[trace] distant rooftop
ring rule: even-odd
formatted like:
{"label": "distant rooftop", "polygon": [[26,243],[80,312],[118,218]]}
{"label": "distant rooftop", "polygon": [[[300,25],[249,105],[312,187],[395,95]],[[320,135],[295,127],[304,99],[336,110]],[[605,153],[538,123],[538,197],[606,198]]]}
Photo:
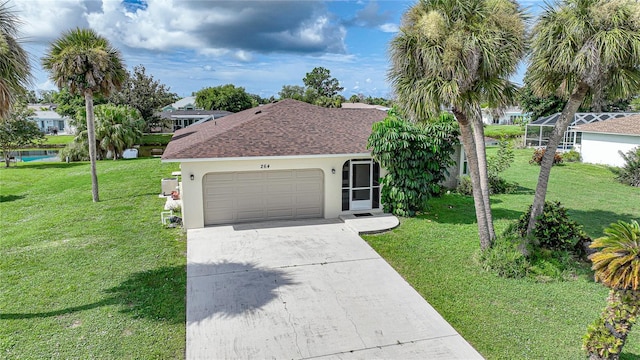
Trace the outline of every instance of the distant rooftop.
{"label": "distant rooftop", "polygon": [[577,131],[596,133],[620,134],[625,135],[636,135],[640,136],[640,113],[635,115],[611,119],[604,121],[581,125],[576,128]]}

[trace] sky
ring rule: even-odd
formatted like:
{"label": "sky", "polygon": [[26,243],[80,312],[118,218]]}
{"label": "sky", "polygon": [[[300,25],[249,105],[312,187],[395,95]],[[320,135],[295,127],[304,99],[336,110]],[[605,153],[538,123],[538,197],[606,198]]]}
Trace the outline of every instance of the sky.
{"label": "sky", "polygon": [[[283,1],[267,0],[242,1],[190,0],[9,0],[9,4],[22,20],[21,35],[23,46],[32,59],[34,89],[57,90],[40,64],[49,44],[68,30],[78,27],[91,28],[106,38],[121,51],[124,62],[129,70],[138,65],[144,65],[147,74],[170,87],[171,91],[183,97],[204,88],[228,84],[244,87],[247,92],[265,97],[277,96],[283,85],[303,85],[302,78],[315,67],[326,67],[344,88],[342,96],[358,95],[389,98],[393,95],[385,76],[389,67],[388,44],[397,32],[403,13],[417,1],[401,0],[318,1],[314,0]],[[519,1],[532,14],[538,12],[544,1]],[[511,80],[520,84],[525,70],[522,65]]]}

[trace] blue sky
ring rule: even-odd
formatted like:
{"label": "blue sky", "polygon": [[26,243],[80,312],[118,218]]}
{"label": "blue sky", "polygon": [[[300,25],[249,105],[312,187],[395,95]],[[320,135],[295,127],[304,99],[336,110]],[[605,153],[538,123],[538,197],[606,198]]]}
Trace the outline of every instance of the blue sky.
{"label": "blue sky", "polygon": [[[186,96],[205,87],[232,84],[243,87],[249,92],[265,97],[276,96],[283,85],[303,85],[302,78],[316,66],[328,68],[345,89],[342,94],[347,98],[354,94],[377,97],[391,97],[391,90],[386,80],[388,66],[387,47],[397,30],[402,15],[415,1],[394,0],[328,1],[287,1],[263,0],[259,1],[127,0],[8,0],[23,21],[21,29],[25,48],[32,57],[35,88],[47,90],[55,88],[39,64],[48,44],[60,36],[63,31],[77,27],[90,27],[111,41],[121,52],[128,69],[140,64],[156,79],[170,86],[171,90],[181,96]],[[537,13],[543,1],[520,1],[533,14]],[[524,70],[522,66],[512,80],[520,83]]]}

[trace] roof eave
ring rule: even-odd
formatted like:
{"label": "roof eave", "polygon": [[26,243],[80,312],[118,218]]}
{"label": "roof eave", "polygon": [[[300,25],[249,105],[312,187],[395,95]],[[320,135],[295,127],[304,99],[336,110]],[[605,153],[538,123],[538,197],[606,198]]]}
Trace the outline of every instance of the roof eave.
{"label": "roof eave", "polygon": [[370,157],[372,152],[367,152],[365,153],[332,154],[301,155],[271,156],[260,156],[238,157],[205,158],[177,158],[161,159],[162,163],[183,162],[210,162],[233,161],[269,160],[303,159],[329,158],[350,157]]}

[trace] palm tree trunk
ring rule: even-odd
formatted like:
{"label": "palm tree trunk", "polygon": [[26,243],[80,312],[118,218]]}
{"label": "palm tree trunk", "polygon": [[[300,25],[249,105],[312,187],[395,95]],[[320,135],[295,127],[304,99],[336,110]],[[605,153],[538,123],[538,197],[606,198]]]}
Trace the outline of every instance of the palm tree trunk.
{"label": "palm tree trunk", "polygon": [[96,151],[95,130],[95,126],[93,104],[93,96],[91,90],[85,90],[84,94],[85,100],[86,111],[87,127],[89,151],[90,162],[91,164],[92,192],[93,202],[99,202],[98,182],[96,164]]}
{"label": "palm tree trunk", "polygon": [[600,317],[590,326],[587,334],[584,339],[583,348],[587,351],[590,360],[618,360],[632,326],[635,322],[635,318],[640,314],[640,292],[632,290],[611,290],[607,302],[607,306]]}
{"label": "palm tree trunk", "polygon": [[483,202],[488,229],[491,242],[495,239],[495,235],[490,204],[490,187],[488,177],[486,154],[483,123],[482,125],[481,109],[478,104],[474,110],[474,116],[471,122],[474,130],[473,134],[474,136],[478,166],[478,171],[480,179],[480,187],[483,197]]}
{"label": "palm tree trunk", "polygon": [[480,241],[480,245],[482,250],[488,249],[491,245],[492,239],[487,220],[486,210],[484,198],[481,186],[480,174],[478,170],[478,160],[472,127],[466,115],[454,107],[452,111],[460,125],[463,147],[466,154],[472,184],[475,210],[478,224],[478,229]]}
{"label": "palm tree trunk", "polygon": [[575,87],[558,120],[555,125],[546,148],[540,167],[540,171],[530,217],[527,229],[527,235],[531,234],[536,224],[536,219],[542,212],[546,196],[550,174],[557,148],[564,136],[565,131],[574,119],[575,114],[585,98],[589,87],[586,83],[580,82]]}

